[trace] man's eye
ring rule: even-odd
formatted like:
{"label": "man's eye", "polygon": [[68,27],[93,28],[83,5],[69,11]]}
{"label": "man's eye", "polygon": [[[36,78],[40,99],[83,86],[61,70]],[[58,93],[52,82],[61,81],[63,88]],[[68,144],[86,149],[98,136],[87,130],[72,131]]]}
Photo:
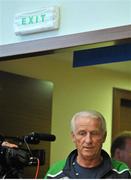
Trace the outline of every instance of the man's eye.
{"label": "man's eye", "polygon": [[94,135],[99,135],[99,132],[95,131],[90,133],[92,134],[90,135],[96,136]]}
{"label": "man's eye", "polygon": [[82,135],[86,135],[86,132],[82,131],[77,134],[84,136]]}

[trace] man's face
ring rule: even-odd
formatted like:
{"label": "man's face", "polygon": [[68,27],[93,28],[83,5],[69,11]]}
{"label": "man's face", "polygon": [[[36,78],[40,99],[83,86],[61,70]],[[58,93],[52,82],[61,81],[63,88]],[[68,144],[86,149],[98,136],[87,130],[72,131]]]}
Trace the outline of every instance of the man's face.
{"label": "man's face", "polygon": [[107,134],[103,134],[102,126],[100,121],[98,119],[89,117],[78,117],[75,122],[76,125],[75,132],[72,132],[72,137],[73,141],[75,144],[78,151],[78,156],[81,158],[91,160],[95,159],[100,157],[101,150],[103,142],[105,141],[106,135]]}
{"label": "man's face", "polygon": [[128,165],[129,168],[131,168],[131,137],[130,139],[126,139],[125,144],[125,149],[123,150],[119,150],[121,151],[120,156],[120,160],[124,162]]}

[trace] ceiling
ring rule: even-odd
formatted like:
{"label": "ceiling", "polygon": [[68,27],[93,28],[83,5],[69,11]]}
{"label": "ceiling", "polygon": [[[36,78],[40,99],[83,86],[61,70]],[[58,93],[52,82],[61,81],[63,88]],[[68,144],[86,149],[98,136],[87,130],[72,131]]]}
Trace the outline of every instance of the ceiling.
{"label": "ceiling", "polygon": [[[56,50],[54,54],[49,56],[51,57],[50,58],[56,59],[60,59],[64,61],[70,61],[72,65],[73,63],[73,52],[79,50],[94,48],[98,47],[102,47],[114,45],[122,43],[124,42],[123,41],[121,43],[120,41],[116,43],[115,41],[110,41],[112,42],[96,43],[98,44],[88,45],[78,46],[71,48],[67,48]],[[95,66],[97,68],[107,69],[108,70],[115,71],[127,74],[130,74],[131,76],[131,58],[130,60],[121,62],[115,62],[106,64],[96,65],[92,65]],[[129,43],[130,41],[130,39],[127,39],[124,43]]]}
{"label": "ceiling", "polygon": [[[20,58],[27,57],[39,56],[42,56],[42,59],[52,60],[50,61],[59,60],[69,62],[72,67],[73,65],[73,55],[74,51],[86,50],[96,48],[105,47],[127,43],[131,43],[131,25],[128,26],[118,27],[100,30],[95,31],[91,32],[78,33],[78,34],[64,36],[60,37],[50,38],[39,40],[37,40],[26,42],[4,45],[0,47],[0,51],[3,53],[0,56],[0,61],[9,60]],[[111,63],[98,65],[92,65],[98,68],[107,69],[113,71],[129,74],[131,75],[131,59],[127,60],[129,61]]]}

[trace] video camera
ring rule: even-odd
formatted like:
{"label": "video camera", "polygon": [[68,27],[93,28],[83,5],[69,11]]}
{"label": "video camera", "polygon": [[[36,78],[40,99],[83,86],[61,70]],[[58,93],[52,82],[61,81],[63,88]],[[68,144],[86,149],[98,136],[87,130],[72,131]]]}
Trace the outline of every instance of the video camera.
{"label": "video camera", "polygon": [[20,146],[24,144],[28,147],[26,148],[11,148],[7,146],[1,146],[0,149],[0,163],[1,167],[0,172],[0,178],[22,178],[22,173],[21,173],[24,167],[28,166],[37,165],[39,159],[41,164],[45,163],[44,162],[44,156],[45,158],[44,150],[30,150],[28,144],[39,144],[41,140],[44,141],[55,141],[55,138],[57,138],[53,135],[42,133],[37,133],[33,132],[30,134],[25,136],[19,137],[20,136],[15,137],[9,136],[4,136],[0,135],[0,141],[2,142],[6,140],[7,138],[8,140],[10,139],[14,141],[20,145]]}

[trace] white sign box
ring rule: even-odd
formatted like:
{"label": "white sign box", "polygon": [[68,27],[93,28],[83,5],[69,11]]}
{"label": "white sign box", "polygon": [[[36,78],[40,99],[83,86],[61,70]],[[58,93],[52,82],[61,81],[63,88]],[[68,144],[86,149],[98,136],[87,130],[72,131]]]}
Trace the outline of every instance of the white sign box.
{"label": "white sign box", "polygon": [[53,7],[42,8],[44,9],[29,12],[25,13],[18,14],[15,16],[14,23],[15,34],[18,35],[30,34],[34,33],[38,33],[40,32],[54,30],[59,28],[59,7],[57,6],[51,6]]}

